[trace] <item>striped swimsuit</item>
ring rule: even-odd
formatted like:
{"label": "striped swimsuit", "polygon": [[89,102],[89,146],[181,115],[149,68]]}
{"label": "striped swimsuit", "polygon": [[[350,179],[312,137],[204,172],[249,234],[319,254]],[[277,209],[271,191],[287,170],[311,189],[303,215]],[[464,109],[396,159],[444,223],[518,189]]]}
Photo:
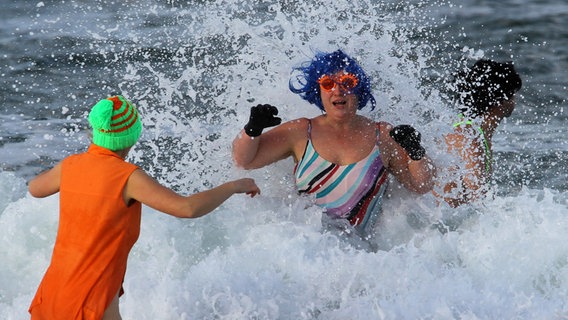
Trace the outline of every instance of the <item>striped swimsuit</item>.
{"label": "striped swimsuit", "polygon": [[[344,165],[335,164],[321,157],[314,148],[311,139],[311,121],[308,126],[308,139],[304,153],[301,159],[294,168],[296,183],[299,193],[315,194],[316,204],[324,208],[329,216],[336,218],[344,218],[359,229],[367,230],[374,224],[381,210],[382,198],[387,186],[388,174],[382,162],[377,144],[365,158],[355,163]],[[377,126],[377,142],[379,131]]]}

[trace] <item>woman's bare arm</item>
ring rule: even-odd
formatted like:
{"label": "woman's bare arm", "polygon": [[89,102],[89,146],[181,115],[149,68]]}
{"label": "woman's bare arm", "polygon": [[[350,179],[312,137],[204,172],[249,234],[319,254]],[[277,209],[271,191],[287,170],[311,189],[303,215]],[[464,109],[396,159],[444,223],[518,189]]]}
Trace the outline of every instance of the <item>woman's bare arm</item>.
{"label": "woman's bare arm", "polygon": [[241,168],[246,169],[253,169],[260,168],[291,156],[298,157],[298,142],[300,138],[304,142],[307,138],[307,119],[302,118],[284,123],[274,128],[263,133],[257,137],[250,137],[242,130],[233,141],[232,155],[236,165]]}
{"label": "woman's bare arm", "polygon": [[381,127],[380,138],[380,149],[383,160],[389,171],[406,188],[411,191],[421,194],[431,191],[434,185],[434,178],[436,170],[434,164],[430,158],[425,155],[419,160],[412,160],[407,153],[389,134],[393,127],[386,122],[382,122],[380,126]]}

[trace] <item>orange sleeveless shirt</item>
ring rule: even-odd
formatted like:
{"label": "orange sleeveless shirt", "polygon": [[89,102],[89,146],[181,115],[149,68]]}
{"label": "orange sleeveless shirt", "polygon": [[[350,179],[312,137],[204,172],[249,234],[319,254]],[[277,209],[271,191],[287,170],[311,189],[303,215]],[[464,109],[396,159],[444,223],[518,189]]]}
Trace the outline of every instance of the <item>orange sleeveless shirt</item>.
{"label": "orange sleeveless shirt", "polygon": [[110,150],[92,144],[86,153],[69,156],[62,161],[60,191],[60,209],[59,226],[51,261],[29,309],[30,313],[38,319],[100,319],[116,294],[120,291],[126,270],[128,254],[139,236],[141,217],[141,204],[137,200],[127,207],[123,200],[123,189],[129,177],[138,167],[125,161]]}

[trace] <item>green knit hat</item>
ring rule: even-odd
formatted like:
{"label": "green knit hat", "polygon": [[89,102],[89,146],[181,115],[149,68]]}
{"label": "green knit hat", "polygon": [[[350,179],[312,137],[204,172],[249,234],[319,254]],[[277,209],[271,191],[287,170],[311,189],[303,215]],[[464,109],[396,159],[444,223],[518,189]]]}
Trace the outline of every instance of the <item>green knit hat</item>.
{"label": "green knit hat", "polygon": [[138,140],[142,130],[142,126],[139,115],[135,107],[127,100],[121,96],[114,96],[101,100],[94,106],[89,114],[88,119],[93,129],[93,144],[115,151],[132,147]]}

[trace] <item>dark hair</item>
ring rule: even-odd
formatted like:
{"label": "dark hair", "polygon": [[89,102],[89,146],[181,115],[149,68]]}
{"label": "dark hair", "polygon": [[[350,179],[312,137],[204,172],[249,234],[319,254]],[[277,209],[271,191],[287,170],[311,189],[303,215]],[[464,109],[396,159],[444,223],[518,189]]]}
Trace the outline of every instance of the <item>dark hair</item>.
{"label": "dark hair", "polygon": [[370,79],[356,61],[347,55],[341,49],[331,53],[318,52],[312,60],[304,63],[299,67],[292,69],[300,72],[300,74],[290,80],[289,87],[291,91],[300,95],[305,100],[312,104],[315,104],[319,109],[324,110],[323,104],[321,99],[320,88],[318,82],[319,78],[324,75],[331,75],[343,70],[346,72],[356,75],[359,81],[353,92],[358,98],[358,110],[362,109],[370,100],[372,110],[377,105],[371,91],[371,86]]}
{"label": "dark hair", "polygon": [[470,69],[457,75],[455,84],[457,89],[459,102],[464,106],[460,110],[467,115],[478,116],[484,114],[492,107],[500,105],[502,102],[512,98],[515,93],[521,89],[522,85],[522,81],[515,69],[513,63],[509,61],[502,63],[486,59],[480,59]]}

